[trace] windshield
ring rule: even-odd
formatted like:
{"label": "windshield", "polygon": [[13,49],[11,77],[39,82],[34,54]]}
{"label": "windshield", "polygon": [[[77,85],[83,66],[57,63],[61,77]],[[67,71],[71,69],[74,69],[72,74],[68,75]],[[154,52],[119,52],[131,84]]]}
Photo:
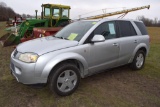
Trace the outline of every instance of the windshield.
{"label": "windshield", "polygon": [[45,8],[44,12],[44,16],[50,16],[50,8],[46,7],[48,8]]}
{"label": "windshield", "polygon": [[55,8],[51,11],[53,11],[53,16],[55,17],[59,17],[59,9],[57,8]]}
{"label": "windshield", "polygon": [[79,21],[72,23],[65,27],[55,35],[55,37],[62,38],[70,40],[80,41],[81,39],[85,34],[96,22],[94,21]]}

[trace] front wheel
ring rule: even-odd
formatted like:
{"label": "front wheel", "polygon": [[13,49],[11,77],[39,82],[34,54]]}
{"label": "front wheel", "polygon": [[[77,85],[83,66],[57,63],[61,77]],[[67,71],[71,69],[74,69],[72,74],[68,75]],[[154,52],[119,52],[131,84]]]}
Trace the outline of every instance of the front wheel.
{"label": "front wheel", "polygon": [[145,52],[143,50],[139,50],[139,52],[138,50],[134,58],[132,63],[131,64],[131,68],[134,70],[139,70],[143,68],[145,60]]}
{"label": "front wheel", "polygon": [[53,73],[50,78],[50,87],[51,91],[53,91],[57,93],[59,95],[64,96],[72,94],[77,88],[79,84],[80,80],[80,78],[79,69],[73,64],[69,63],[66,63],[62,64],[56,68],[53,72]]}

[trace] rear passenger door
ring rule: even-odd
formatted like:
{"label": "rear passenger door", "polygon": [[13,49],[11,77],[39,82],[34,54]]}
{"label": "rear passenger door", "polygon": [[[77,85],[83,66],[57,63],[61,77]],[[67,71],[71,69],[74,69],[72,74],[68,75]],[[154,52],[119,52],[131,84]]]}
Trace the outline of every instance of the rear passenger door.
{"label": "rear passenger door", "polygon": [[120,45],[119,58],[118,65],[123,65],[128,63],[136,46],[138,45],[138,37],[136,32],[131,22],[129,21],[117,21],[117,22],[119,29],[119,39]]}

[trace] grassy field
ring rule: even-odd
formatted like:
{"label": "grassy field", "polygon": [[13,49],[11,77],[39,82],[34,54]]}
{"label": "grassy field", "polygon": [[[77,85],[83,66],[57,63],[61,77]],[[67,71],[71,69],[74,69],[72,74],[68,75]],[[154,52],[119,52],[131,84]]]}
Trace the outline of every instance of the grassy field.
{"label": "grassy field", "polygon": [[[108,71],[82,79],[81,83],[79,87],[74,94],[64,97],[57,96],[57,95],[50,92],[48,86],[40,89],[36,89],[19,83],[15,80],[10,73],[9,65],[10,59],[10,55],[13,50],[13,47],[5,47],[0,46],[0,107],[160,107],[160,28],[151,27],[147,29],[151,38],[151,43],[150,52],[146,60],[145,66],[142,70],[138,71],[133,71],[127,66],[120,67],[112,70]],[[0,36],[6,32],[3,31],[5,23],[0,23]]]}

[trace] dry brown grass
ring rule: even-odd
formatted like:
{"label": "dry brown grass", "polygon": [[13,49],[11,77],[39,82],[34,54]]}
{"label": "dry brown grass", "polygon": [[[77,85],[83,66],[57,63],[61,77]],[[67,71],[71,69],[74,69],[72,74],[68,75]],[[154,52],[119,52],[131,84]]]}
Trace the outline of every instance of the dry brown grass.
{"label": "dry brown grass", "polygon": [[149,35],[150,34],[151,39],[151,43],[160,43],[160,27],[149,27],[147,28],[148,30]]}
{"label": "dry brown grass", "polygon": [[8,33],[4,30],[6,27],[6,22],[0,22],[0,37],[5,34]]}

